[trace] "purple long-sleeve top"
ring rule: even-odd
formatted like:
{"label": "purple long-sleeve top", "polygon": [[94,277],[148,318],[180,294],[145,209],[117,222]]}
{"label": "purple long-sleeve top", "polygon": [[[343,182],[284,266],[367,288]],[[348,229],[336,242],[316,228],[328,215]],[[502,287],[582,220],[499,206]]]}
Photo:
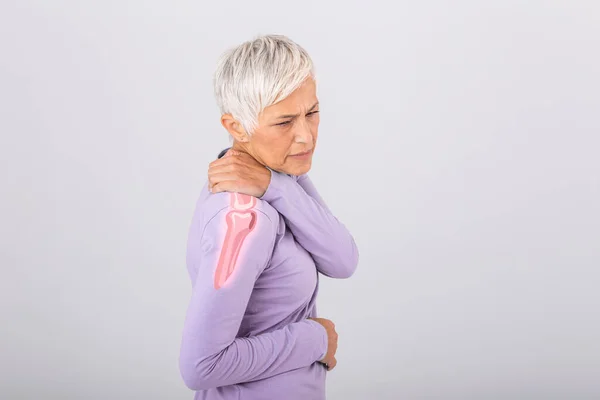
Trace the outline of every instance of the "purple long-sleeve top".
{"label": "purple long-sleeve top", "polygon": [[179,361],[180,372],[186,385],[196,391],[194,399],[219,400],[231,399],[254,400],[262,399],[313,400],[325,399],[325,384],[326,368],[320,362],[327,352],[328,340],[325,327],[308,318],[317,316],[316,301],[318,291],[319,273],[334,278],[346,278],[352,275],[358,264],[358,251],[353,237],[342,223],[329,210],[307,175],[295,176],[272,171],[270,184],[262,197],[258,198],[226,192],[211,194],[206,183],[197,202],[188,237],[187,266],[192,285],[192,293],[184,324]]}

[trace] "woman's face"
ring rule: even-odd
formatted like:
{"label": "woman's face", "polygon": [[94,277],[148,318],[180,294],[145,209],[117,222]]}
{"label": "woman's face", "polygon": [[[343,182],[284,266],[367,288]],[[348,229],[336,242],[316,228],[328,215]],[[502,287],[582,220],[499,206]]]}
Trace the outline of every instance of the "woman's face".
{"label": "woman's face", "polygon": [[250,138],[245,142],[236,142],[233,147],[242,149],[250,154],[259,162],[274,170],[288,174],[301,175],[309,171],[312,163],[312,157],[317,143],[319,120],[319,108],[315,81],[309,77],[297,90],[280,102],[266,108],[259,116],[258,127]]}

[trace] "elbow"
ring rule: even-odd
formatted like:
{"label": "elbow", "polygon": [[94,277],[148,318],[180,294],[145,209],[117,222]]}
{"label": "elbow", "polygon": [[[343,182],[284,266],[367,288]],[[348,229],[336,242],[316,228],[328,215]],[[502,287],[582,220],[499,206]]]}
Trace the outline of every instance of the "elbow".
{"label": "elbow", "polygon": [[336,278],[341,279],[347,279],[354,275],[357,269],[358,265],[359,257],[357,249],[355,245],[350,255],[339,260],[339,264],[342,268],[339,268]]}
{"label": "elbow", "polygon": [[357,268],[358,262],[358,260],[351,260],[353,261],[347,263],[346,266],[342,270],[339,277],[341,279],[347,279],[354,275],[355,272]]}
{"label": "elbow", "polygon": [[196,391],[212,389],[220,386],[218,381],[215,376],[215,372],[214,363],[206,359],[182,358],[179,360],[179,366],[180,374],[186,386],[190,389]]}
{"label": "elbow", "polygon": [[190,389],[195,391],[206,390],[216,387],[211,380],[209,376],[202,374],[197,372],[197,369],[192,366],[186,366],[180,369],[181,376],[186,386]]}
{"label": "elbow", "polygon": [[359,255],[358,248],[353,240],[352,242],[353,246],[347,261],[347,274],[344,278],[348,278],[352,276],[356,271],[358,266],[359,260]]}

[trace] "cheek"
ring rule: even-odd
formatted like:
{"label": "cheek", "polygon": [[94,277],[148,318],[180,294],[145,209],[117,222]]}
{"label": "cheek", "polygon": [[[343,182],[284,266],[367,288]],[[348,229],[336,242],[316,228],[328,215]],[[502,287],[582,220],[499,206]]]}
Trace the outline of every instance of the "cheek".
{"label": "cheek", "polygon": [[263,154],[264,155],[263,160],[270,165],[277,166],[281,166],[287,162],[286,156],[290,153],[290,142],[285,138],[278,138],[264,144],[263,149],[264,149]]}

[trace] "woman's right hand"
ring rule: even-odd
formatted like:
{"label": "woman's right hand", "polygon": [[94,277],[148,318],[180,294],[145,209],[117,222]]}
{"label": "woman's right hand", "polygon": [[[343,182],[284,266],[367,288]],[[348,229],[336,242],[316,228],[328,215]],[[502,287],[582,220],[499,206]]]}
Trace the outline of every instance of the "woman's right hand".
{"label": "woman's right hand", "polygon": [[335,355],[337,349],[338,335],[335,329],[334,323],[330,320],[322,318],[308,318],[315,321],[322,325],[326,329],[328,338],[328,345],[327,352],[324,358],[318,362],[325,364],[329,372],[336,366],[337,362]]}

